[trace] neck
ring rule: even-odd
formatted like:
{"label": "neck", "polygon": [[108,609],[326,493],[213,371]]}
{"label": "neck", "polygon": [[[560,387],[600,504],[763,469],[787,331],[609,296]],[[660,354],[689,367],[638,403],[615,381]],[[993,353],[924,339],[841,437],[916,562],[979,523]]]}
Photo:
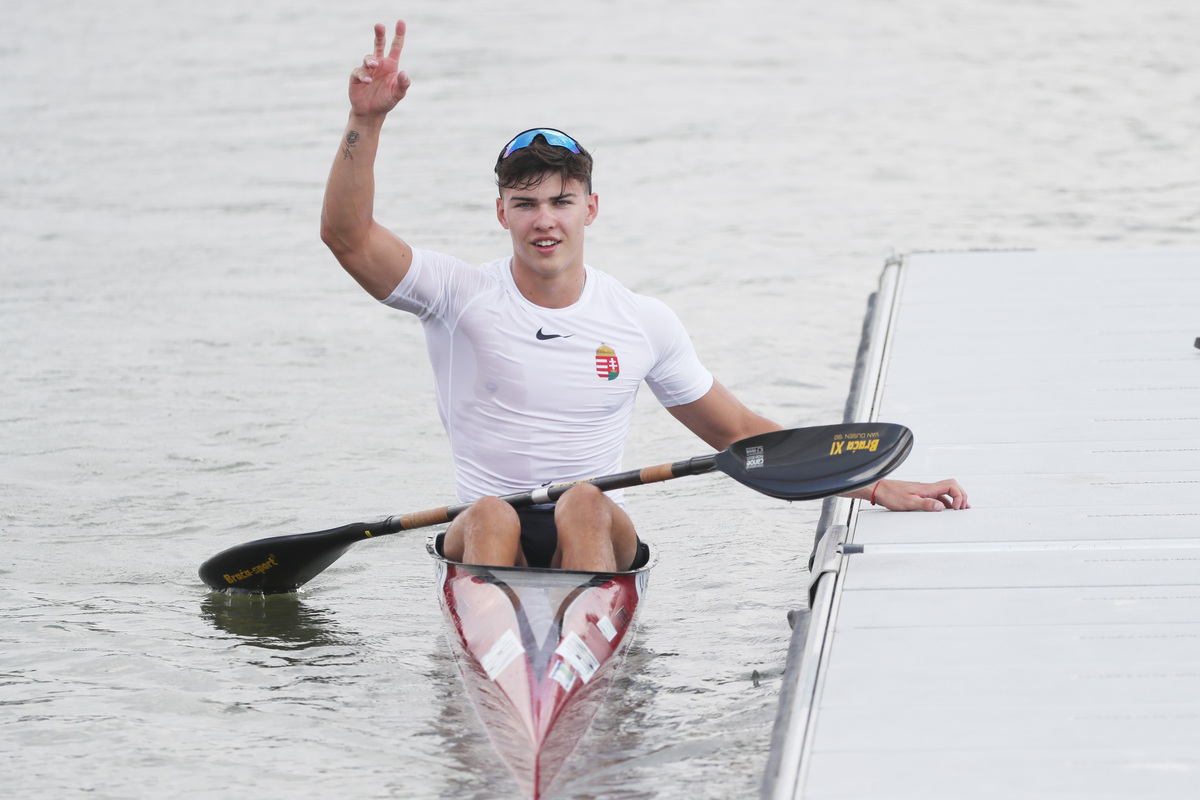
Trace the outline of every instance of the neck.
{"label": "neck", "polygon": [[548,308],[564,308],[575,304],[581,297],[586,281],[586,273],[583,265],[552,275],[542,275],[523,267],[514,259],[511,271],[516,285],[522,296],[536,305]]}

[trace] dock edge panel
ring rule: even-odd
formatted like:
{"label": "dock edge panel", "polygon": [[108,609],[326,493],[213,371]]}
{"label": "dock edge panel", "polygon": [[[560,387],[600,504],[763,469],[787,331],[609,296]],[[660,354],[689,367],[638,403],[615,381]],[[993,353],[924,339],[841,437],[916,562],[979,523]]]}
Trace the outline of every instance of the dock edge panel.
{"label": "dock edge panel", "polygon": [[[815,701],[819,688],[838,594],[837,589],[843,558],[841,547],[853,525],[859,502],[835,497],[824,500],[811,559],[807,608],[788,614],[793,627],[761,795],[764,800],[791,800],[799,796],[804,785],[809,752],[812,744],[811,725]],[[870,296],[844,418],[846,423],[875,421],[904,277],[904,258],[895,256],[885,263],[877,291]]]}

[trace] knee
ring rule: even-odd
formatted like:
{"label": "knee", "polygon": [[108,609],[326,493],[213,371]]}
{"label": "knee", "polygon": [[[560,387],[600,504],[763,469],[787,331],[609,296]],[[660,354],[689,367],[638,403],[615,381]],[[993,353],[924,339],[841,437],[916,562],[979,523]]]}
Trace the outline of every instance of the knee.
{"label": "knee", "polygon": [[562,514],[585,512],[593,514],[604,510],[611,501],[602,491],[592,484],[580,484],[570,489],[557,501],[555,515],[557,519]]}
{"label": "knee", "polygon": [[519,521],[515,509],[508,503],[495,496],[480,498],[473,503],[468,511],[472,524],[492,530],[502,530],[513,527],[519,528]]}
{"label": "knee", "polygon": [[507,503],[495,497],[486,497],[476,501],[454,521],[448,529],[444,542],[444,553],[450,560],[468,563],[504,565],[510,566],[518,561],[520,524],[515,510]]}

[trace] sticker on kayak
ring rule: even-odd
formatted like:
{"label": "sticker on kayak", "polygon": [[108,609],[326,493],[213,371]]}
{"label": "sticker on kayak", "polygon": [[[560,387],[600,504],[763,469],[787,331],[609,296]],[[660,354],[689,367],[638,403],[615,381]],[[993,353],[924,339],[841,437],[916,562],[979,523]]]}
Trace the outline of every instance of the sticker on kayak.
{"label": "sticker on kayak", "polygon": [[616,618],[622,630],[624,630],[628,625],[630,621],[630,616],[625,606],[621,606],[616,613]]}
{"label": "sticker on kayak", "polygon": [[498,639],[479,662],[490,680],[495,681],[499,674],[520,654],[524,652],[522,646],[513,631],[509,629]]}
{"label": "sticker on kayak", "polygon": [[610,619],[606,615],[597,620],[597,627],[605,637],[607,641],[611,642],[617,636],[617,631]]}
{"label": "sticker on kayak", "polygon": [[558,661],[551,671],[550,678],[557,682],[564,690],[569,692],[575,683],[576,673],[565,661]]}
{"label": "sticker on kayak", "polygon": [[571,632],[564,639],[554,653],[559,655],[575,669],[584,683],[588,682],[600,667],[599,661],[576,632]]}

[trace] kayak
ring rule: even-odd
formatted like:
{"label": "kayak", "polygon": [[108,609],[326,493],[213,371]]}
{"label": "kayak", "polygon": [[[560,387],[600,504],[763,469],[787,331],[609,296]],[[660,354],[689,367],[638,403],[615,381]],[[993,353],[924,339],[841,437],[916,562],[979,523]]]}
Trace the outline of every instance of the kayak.
{"label": "kayak", "polygon": [[446,559],[440,552],[442,533],[427,539],[427,549],[436,562],[439,603],[447,621],[454,655],[470,697],[494,745],[527,796],[537,799],[547,790],[589,726],[619,670],[632,638],[637,610],[656,557],[645,547],[631,571],[612,573],[460,564]]}

